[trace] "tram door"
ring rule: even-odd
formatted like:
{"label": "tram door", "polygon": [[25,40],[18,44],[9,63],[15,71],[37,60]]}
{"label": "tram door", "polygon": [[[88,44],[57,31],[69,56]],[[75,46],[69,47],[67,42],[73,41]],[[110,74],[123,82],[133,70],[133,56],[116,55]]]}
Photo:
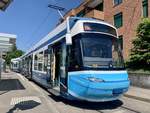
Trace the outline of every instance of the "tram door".
{"label": "tram door", "polygon": [[29,73],[28,71],[29,77],[30,78],[32,78],[32,56],[29,56],[29,62],[27,63],[29,63],[28,67],[29,65],[28,69]]}
{"label": "tram door", "polygon": [[66,45],[61,43],[62,44],[58,44],[54,46],[52,51],[51,58],[51,78],[53,82],[53,88],[57,87],[58,89],[59,87],[60,92],[66,92],[67,90],[67,83],[66,68]]}

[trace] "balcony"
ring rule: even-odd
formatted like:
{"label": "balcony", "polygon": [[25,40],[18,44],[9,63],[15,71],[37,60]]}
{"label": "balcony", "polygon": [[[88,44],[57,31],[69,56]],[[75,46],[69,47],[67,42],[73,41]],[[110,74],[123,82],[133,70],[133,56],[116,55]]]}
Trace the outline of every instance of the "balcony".
{"label": "balcony", "polygon": [[104,20],[104,12],[97,10],[93,9],[95,10],[92,10],[86,14],[85,15],[84,17],[95,18],[95,19]]}
{"label": "balcony", "polygon": [[88,0],[85,5],[85,6],[90,8],[94,8],[99,4],[103,3],[103,0]]}

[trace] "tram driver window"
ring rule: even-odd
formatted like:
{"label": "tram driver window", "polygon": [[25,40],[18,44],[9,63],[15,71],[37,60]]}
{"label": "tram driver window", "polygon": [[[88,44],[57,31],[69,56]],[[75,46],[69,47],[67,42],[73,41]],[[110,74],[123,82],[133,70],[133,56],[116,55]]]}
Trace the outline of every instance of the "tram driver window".
{"label": "tram driver window", "polygon": [[80,43],[79,45],[80,41],[78,40],[73,40],[73,43],[71,47],[70,48],[68,60],[69,64],[69,66],[68,66],[70,71],[76,70],[80,70],[79,69],[81,66],[81,58],[80,54],[81,56],[80,49],[80,45],[79,47]]}

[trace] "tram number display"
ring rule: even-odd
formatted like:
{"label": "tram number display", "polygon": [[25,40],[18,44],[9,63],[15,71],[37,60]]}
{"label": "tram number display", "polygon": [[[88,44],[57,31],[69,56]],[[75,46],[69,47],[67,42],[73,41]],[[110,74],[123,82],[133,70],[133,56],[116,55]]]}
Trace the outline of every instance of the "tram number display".
{"label": "tram number display", "polygon": [[100,32],[107,33],[112,35],[117,36],[116,30],[112,27],[102,24],[94,23],[89,23],[87,22],[83,24],[84,30],[85,31],[91,31]]}

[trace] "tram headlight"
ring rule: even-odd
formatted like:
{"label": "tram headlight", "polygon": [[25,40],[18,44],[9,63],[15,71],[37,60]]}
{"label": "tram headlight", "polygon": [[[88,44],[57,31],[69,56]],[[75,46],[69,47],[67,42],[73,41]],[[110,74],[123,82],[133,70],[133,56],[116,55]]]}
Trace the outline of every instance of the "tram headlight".
{"label": "tram headlight", "polygon": [[88,80],[92,82],[104,82],[104,80],[99,78],[92,77],[88,77]]}

